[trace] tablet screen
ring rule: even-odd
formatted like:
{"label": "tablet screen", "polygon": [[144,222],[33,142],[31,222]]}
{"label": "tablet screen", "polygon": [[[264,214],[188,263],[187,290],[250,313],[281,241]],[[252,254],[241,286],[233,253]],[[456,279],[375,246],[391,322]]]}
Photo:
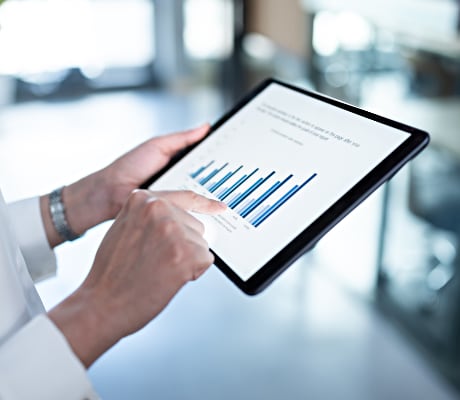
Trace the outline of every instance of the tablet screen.
{"label": "tablet screen", "polygon": [[221,125],[199,145],[157,179],[149,188],[153,190],[187,189],[225,202],[229,207],[223,214],[215,216],[195,215],[205,224],[206,230],[205,236],[212,250],[244,281],[252,276],[408,138],[409,133],[363,117],[273,82]]}

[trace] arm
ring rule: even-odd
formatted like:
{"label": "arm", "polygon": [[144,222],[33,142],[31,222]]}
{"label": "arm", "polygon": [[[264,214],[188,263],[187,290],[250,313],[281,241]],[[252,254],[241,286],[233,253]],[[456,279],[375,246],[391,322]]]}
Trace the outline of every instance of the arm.
{"label": "arm", "polygon": [[[213,256],[203,238],[204,226],[187,212],[192,211],[212,214],[221,212],[227,208],[224,204],[187,191],[153,193],[134,189],[165,165],[176,152],[204,137],[208,130],[207,125],[199,129],[153,139],[143,144],[100,171],[69,186],[63,194],[67,210],[67,220],[76,233],[81,233],[98,223],[117,216],[115,221],[99,248],[92,269],[83,284],[69,297],[47,314],[64,335],[78,358],[87,368],[102,354],[123,337],[140,329],[163,310],[172,298],[187,282],[198,278],[213,262]],[[51,247],[58,245],[61,240],[54,228],[47,210],[47,195],[41,199],[45,227]]]}
{"label": "arm", "polygon": [[[150,140],[106,168],[68,187],[65,196],[69,221],[79,233],[100,222],[118,216],[100,246],[90,274],[76,291],[46,315],[38,316],[12,335],[0,345],[0,384],[0,397],[7,399],[46,398],[97,399],[82,366],[88,367],[104,352],[123,337],[138,330],[161,312],[175,294],[186,282],[198,278],[212,262],[213,258],[203,237],[203,225],[187,212],[219,213],[225,209],[225,205],[190,192],[165,192],[131,191],[137,186],[165,164],[178,149],[204,136],[207,128]],[[54,247],[62,241],[54,230],[46,207],[47,195],[40,199],[47,240]],[[26,377],[28,385],[22,384]]]}
{"label": "arm", "polygon": [[226,209],[221,203],[207,199],[192,192],[173,192],[153,193],[139,190],[133,193],[105,237],[97,253],[94,264],[87,278],[79,289],[55,308],[49,312],[49,317],[64,334],[76,354],[85,366],[89,367],[94,361],[121,338],[140,329],[163,310],[172,298],[187,282],[198,278],[212,263],[214,258],[202,236],[204,229],[204,225],[186,211],[204,212],[209,214],[218,213]]}

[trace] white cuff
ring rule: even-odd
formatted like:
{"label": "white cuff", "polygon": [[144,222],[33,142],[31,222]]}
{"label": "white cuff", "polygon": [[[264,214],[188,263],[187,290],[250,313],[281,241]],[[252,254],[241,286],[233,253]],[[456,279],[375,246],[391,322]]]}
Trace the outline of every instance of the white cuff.
{"label": "white cuff", "polygon": [[99,398],[92,387],[85,370],[78,358],[74,354],[65,338],[52,322],[44,314],[35,318],[19,331],[0,347],[0,399],[5,400],[42,399],[53,400],[91,400]]}
{"label": "white cuff", "polygon": [[56,257],[49,245],[46,234],[41,214],[39,197],[28,199],[15,202],[8,205],[8,209],[11,223],[28,268],[30,274],[35,283],[56,274]]}

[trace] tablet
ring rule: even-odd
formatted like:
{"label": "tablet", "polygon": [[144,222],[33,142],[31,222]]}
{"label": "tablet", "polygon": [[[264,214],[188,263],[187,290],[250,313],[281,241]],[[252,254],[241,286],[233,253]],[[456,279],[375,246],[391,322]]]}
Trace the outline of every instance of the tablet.
{"label": "tablet", "polygon": [[299,257],[314,246],[318,240],[346,215],[428,144],[429,136],[425,132],[371,113],[325,96],[271,79],[262,83],[235,107],[214,124],[205,139],[190,148],[142,186],[151,190],[192,190],[210,198],[222,200],[229,206],[223,214],[215,216],[195,215],[204,223],[206,230],[205,236],[214,255],[216,266],[246,294],[255,294],[261,291]]}

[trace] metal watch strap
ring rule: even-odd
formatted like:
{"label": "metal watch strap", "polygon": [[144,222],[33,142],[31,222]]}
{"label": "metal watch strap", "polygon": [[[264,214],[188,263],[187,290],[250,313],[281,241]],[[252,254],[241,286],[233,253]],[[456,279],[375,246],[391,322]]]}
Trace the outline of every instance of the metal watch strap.
{"label": "metal watch strap", "polygon": [[61,187],[51,192],[49,196],[49,209],[51,216],[52,221],[55,228],[58,233],[64,240],[68,241],[72,241],[77,239],[82,236],[75,233],[70,227],[67,220],[66,215],[62,194],[64,187]]}

